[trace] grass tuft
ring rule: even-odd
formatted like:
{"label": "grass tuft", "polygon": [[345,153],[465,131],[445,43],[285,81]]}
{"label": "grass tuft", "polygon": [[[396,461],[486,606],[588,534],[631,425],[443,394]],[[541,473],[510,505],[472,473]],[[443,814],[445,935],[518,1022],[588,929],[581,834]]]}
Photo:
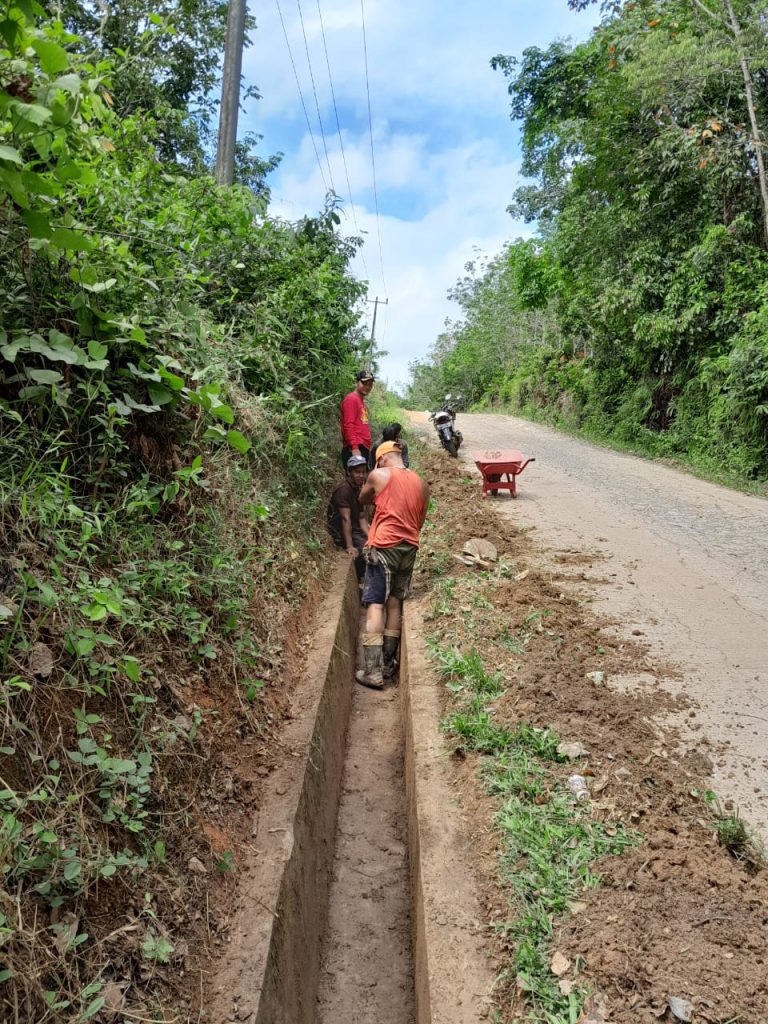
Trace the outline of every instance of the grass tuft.
{"label": "grass tuft", "polygon": [[757,867],[765,864],[765,852],[756,837],[752,835],[741,818],[738,809],[733,812],[726,811],[715,793],[711,790],[706,790],[702,796],[709,808],[713,827],[720,845],[728,851],[735,859]]}
{"label": "grass tuft", "polygon": [[458,741],[457,751],[482,754],[479,770],[486,791],[501,801],[494,821],[500,845],[499,880],[508,902],[508,915],[493,926],[511,951],[509,965],[501,974],[501,980],[524,995],[528,1008],[528,1020],[537,1024],[563,1024],[577,1020],[588,993],[577,986],[564,994],[549,966],[554,921],[583,890],[600,884],[600,876],[594,869],[594,862],[603,855],[616,855],[639,842],[639,836],[620,825],[611,827],[591,819],[588,807],[573,804],[559,766],[566,760],[557,751],[559,738],[554,730],[520,723],[512,728],[496,723],[491,702],[505,691],[501,673],[488,673],[474,646],[466,653],[432,644],[432,655],[455,704],[442,723],[443,730]]}

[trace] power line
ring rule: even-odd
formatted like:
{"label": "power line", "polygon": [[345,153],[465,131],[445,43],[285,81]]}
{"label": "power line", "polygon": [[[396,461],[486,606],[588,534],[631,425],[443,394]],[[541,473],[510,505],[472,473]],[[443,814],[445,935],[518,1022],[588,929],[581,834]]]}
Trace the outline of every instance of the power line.
{"label": "power line", "polygon": [[310,54],[300,0],[296,0],[301,26],[308,65],[310,78],[321,135],[331,187],[334,193],[336,193],[330,162],[325,134],[322,121]]}
{"label": "power line", "polygon": [[388,302],[386,302],[384,310],[384,324],[382,334],[382,347],[384,347],[386,343],[387,334],[388,328]]}
{"label": "power line", "polygon": [[295,62],[281,9],[280,0],[275,0],[281,23],[285,40],[289,55],[298,91],[308,130],[325,190],[326,194],[329,190],[328,184],[326,180],[307,109],[300,83]]}
{"label": "power line", "polygon": [[[340,149],[345,175],[352,217],[357,235],[361,234],[356,215],[349,174],[345,153],[339,115],[338,111],[326,37],[323,18],[321,9],[320,0],[316,0],[330,87]],[[366,278],[370,277],[361,245],[360,254]]]}
{"label": "power line", "polygon": [[387,292],[384,269],[378,196],[374,149],[370,91],[367,44],[365,22],[364,0],[360,0],[364,54],[367,101],[372,171],[373,185],[378,241],[379,256],[383,287],[386,296]]}

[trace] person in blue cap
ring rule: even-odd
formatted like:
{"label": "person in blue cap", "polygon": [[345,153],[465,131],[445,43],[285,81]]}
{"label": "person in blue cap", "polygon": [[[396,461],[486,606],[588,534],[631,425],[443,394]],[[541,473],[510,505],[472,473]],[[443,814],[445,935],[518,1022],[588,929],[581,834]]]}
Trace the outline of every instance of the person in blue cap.
{"label": "person in blue cap", "polygon": [[366,458],[361,455],[352,455],[347,459],[345,480],[334,489],[327,508],[327,519],[328,529],[335,545],[344,550],[354,560],[358,579],[362,580],[365,570],[362,552],[367,542],[369,527],[365,514],[365,508],[359,504],[359,495],[368,475]]}

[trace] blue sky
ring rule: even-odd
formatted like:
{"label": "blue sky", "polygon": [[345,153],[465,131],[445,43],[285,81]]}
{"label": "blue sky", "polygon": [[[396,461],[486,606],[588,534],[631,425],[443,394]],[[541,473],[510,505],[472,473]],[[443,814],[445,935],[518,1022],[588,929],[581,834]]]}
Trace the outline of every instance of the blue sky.
{"label": "blue sky", "polygon": [[[332,102],[317,0],[279,0],[322,168],[321,172],[303,112],[275,0],[262,0],[251,10],[259,23],[243,61],[246,83],[258,86],[263,99],[248,101],[239,129],[262,133],[261,154],[283,151],[283,163],[271,177],[274,213],[292,220],[322,208],[329,178],[344,201],[343,225],[352,233],[362,232],[367,240],[354,272],[370,281],[370,296],[390,299],[377,324],[378,343],[389,352],[381,368],[391,384],[406,380],[409,361],[424,356],[448,317],[456,317],[458,310],[445,296],[468,260],[497,251],[505,240],[531,230],[513,221],[505,210],[519,181],[520,150],[517,128],[510,122],[506,79],[488,65],[496,53],[519,55],[527,46],[544,46],[556,38],[585,38],[595,20],[595,9],[579,15],[568,11],[567,0],[523,0],[459,2],[454,0],[364,0],[381,240],[380,258],[372,177],[360,0],[319,0],[352,194],[351,205]],[[328,153],[325,158],[298,9],[300,3]]]}

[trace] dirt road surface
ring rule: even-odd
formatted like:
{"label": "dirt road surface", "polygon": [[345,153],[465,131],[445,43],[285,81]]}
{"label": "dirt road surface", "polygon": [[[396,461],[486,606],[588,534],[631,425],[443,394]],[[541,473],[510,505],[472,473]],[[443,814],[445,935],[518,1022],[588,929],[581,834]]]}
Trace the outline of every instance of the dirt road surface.
{"label": "dirt road surface", "polygon": [[[714,786],[721,799],[732,802],[766,843],[768,837],[768,501],[708,483],[671,468],[601,448],[514,417],[485,414],[461,414],[457,425],[465,437],[461,457],[479,478],[471,457],[472,450],[516,448],[537,458],[518,479],[519,497],[515,502],[505,496],[487,499],[505,516],[534,531],[534,538],[553,557],[564,550],[599,554],[602,586],[596,589],[592,607],[619,622],[619,633],[642,635],[656,657],[676,668],[663,684],[674,693],[682,692],[697,706],[695,717],[681,716],[679,724],[685,742],[695,746],[706,735],[714,746]],[[434,431],[416,415],[414,425],[434,440]]]}

